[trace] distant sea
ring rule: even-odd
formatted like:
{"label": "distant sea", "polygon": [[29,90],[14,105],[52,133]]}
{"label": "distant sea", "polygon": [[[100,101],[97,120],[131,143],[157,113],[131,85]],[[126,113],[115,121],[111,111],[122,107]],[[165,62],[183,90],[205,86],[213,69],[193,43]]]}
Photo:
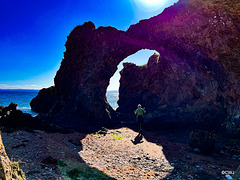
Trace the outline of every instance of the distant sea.
{"label": "distant sea", "polygon": [[112,108],[116,110],[116,109],[118,106],[117,102],[119,98],[119,94],[118,91],[107,91],[106,95],[107,97],[107,99]]}
{"label": "distant sea", "polygon": [[[34,116],[37,114],[31,111],[30,103],[33,98],[36,97],[39,91],[40,90],[29,90],[11,89],[0,89],[0,105],[5,106],[7,106],[12,102],[18,105],[17,108],[25,113],[29,113],[33,115]],[[119,106],[117,105],[118,95],[118,91],[108,91],[106,95],[107,95],[107,99],[110,105],[115,109]]]}

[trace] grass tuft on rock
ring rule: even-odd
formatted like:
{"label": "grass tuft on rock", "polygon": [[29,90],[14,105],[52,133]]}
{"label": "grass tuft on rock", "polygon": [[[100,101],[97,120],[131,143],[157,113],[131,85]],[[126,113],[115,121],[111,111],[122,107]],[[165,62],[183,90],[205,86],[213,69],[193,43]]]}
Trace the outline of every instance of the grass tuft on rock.
{"label": "grass tuft on rock", "polygon": [[24,180],[26,180],[25,174],[24,173],[22,169],[20,169],[19,164],[18,162],[12,162],[12,166],[13,170],[16,175],[16,179],[18,175],[19,176]]}

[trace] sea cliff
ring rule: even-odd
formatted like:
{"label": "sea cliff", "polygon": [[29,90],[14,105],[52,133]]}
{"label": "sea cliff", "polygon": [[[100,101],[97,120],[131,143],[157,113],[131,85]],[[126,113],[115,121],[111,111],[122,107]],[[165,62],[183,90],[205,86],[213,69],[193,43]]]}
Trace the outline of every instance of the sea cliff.
{"label": "sea cliff", "polygon": [[[239,94],[240,54],[240,24],[239,1],[232,0],[226,1],[180,0],[179,2],[164,10],[161,14],[133,25],[126,31],[120,31],[112,27],[100,27],[96,29],[92,22],[87,22],[75,28],[68,36],[63,60],[54,80],[55,86],[40,91],[37,97],[32,100],[31,106],[34,111],[47,114],[52,119],[54,124],[64,127],[79,129],[95,126],[99,127],[119,121],[115,112],[108,103],[105,96],[109,81],[117,69],[118,64],[127,57],[142,49],[156,50],[160,55],[158,63],[149,62],[148,67],[141,70],[133,65],[125,65],[120,87],[119,113],[126,107],[131,107],[125,113],[132,113],[132,110],[139,101],[146,106],[151,115],[147,118],[157,124],[171,121],[180,125],[184,122],[203,123],[210,128],[221,128],[231,135],[239,135],[239,108],[240,98]],[[130,68],[133,76],[139,72],[144,76],[143,85],[139,84],[133,79],[128,79],[125,75]],[[125,86],[132,81],[131,87]],[[136,92],[139,97],[131,96]],[[143,71],[151,71],[145,75]],[[157,72],[151,72],[152,68]],[[132,87],[139,88],[133,90]]]}

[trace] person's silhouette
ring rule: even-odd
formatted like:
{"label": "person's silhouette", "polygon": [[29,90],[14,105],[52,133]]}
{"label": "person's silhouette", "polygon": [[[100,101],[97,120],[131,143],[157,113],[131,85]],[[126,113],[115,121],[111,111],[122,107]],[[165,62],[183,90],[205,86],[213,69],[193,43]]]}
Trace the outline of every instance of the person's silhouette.
{"label": "person's silhouette", "polygon": [[141,104],[139,104],[137,109],[136,109],[134,113],[137,115],[137,119],[139,130],[139,135],[143,135],[143,129],[144,115],[146,112],[147,111],[143,108],[141,108]]}

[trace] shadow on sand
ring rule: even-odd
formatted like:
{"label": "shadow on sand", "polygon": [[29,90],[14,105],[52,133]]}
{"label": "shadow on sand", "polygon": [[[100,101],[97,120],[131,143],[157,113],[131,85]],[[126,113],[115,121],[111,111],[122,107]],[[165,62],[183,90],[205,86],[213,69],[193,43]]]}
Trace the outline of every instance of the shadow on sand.
{"label": "shadow on sand", "polygon": [[[221,171],[232,171],[236,170],[239,165],[237,161],[231,159],[231,157],[227,157],[216,153],[215,154],[207,155],[198,154],[194,153],[190,146],[188,145],[189,135],[189,129],[182,130],[171,128],[173,129],[164,129],[164,128],[156,130],[146,126],[145,128],[144,135],[139,134],[131,141],[134,145],[138,145],[143,143],[143,137],[147,141],[163,147],[163,153],[167,160],[174,168],[165,179],[204,179],[210,179],[225,178],[221,175]],[[76,159],[74,162],[68,161],[60,161],[57,165],[58,169],[61,173],[63,177],[74,179],[114,179],[109,176],[96,168],[91,167],[83,161],[76,151]],[[111,128],[118,129],[116,128],[128,127],[137,133],[137,123],[129,125],[121,124],[112,126],[106,128]],[[12,152],[8,152],[9,156],[15,155],[15,151],[13,148]],[[85,138],[85,136],[92,132],[88,132],[80,139],[77,140],[80,141]],[[79,146],[80,150],[83,148]],[[69,142],[73,144],[75,142]]]}
{"label": "shadow on sand", "polygon": [[[192,148],[188,144],[189,140],[189,136],[192,129],[188,127],[179,128],[175,127],[170,128],[168,127],[164,127],[157,129],[152,126],[145,126],[143,135],[138,134],[131,142],[135,145],[143,143],[143,137],[146,141],[154,143],[159,146],[162,146],[162,150],[164,155],[169,163],[174,167],[173,171],[168,174],[164,179],[194,179],[199,180],[206,179],[210,180],[219,179],[225,179],[224,175],[222,175],[222,171],[236,171],[239,165],[238,161],[233,159],[229,156],[223,155],[216,152],[208,155],[194,152]],[[120,126],[114,127],[114,129],[125,127],[129,128],[138,133],[137,123],[133,124],[123,124]]]}
{"label": "shadow on sand", "polygon": [[143,140],[143,135],[139,133],[134,139],[134,140],[135,141],[131,140],[134,145],[136,145],[144,142],[143,141],[142,138]]}
{"label": "shadow on sand", "polygon": [[[11,131],[3,132],[1,133],[4,145],[5,145],[7,154],[10,157],[12,161],[20,162],[20,167],[25,173],[27,179],[38,179],[46,176],[50,179],[54,179],[56,178],[51,172],[57,172],[57,177],[68,180],[86,180],[90,179],[95,180],[115,180],[103,172],[94,167],[92,167],[85,163],[83,159],[79,156],[78,152],[82,150],[82,144],[79,142],[86,137],[87,133],[83,133],[79,136],[68,136],[72,132],[66,132],[54,130],[45,132],[40,135],[41,131],[37,130],[32,130],[27,129],[19,131],[11,129]],[[39,157],[35,157],[29,150],[29,148],[39,150]],[[36,162],[36,160],[40,160],[40,163],[21,163],[24,162]],[[59,159],[59,153],[65,154]],[[60,136],[64,139],[59,140],[58,136]],[[56,146],[61,148],[56,150]],[[31,140],[24,140],[28,138]],[[49,169],[51,170],[49,175]]]}

